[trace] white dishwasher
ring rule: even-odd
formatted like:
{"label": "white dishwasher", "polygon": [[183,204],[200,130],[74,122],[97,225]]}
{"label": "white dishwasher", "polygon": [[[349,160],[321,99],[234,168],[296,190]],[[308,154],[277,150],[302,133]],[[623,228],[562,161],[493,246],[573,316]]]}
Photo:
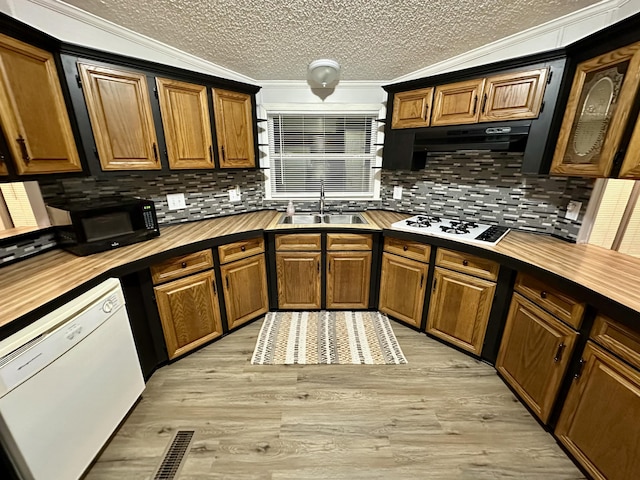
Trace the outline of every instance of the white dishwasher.
{"label": "white dishwasher", "polygon": [[76,480],[82,475],[144,390],[144,382],[125,306],[124,298],[118,279],[109,279],[13,335],[0,342],[0,439],[20,477],[25,479]]}

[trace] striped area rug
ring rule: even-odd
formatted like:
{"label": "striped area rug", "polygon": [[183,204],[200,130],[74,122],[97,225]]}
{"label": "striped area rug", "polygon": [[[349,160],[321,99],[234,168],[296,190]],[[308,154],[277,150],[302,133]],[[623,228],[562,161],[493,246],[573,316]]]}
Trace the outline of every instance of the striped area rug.
{"label": "striped area rug", "polygon": [[297,311],[295,312],[269,312],[266,316],[259,335],[251,363],[260,365],[269,364],[403,364],[408,363],[399,345],[387,317],[379,312],[363,311]]}

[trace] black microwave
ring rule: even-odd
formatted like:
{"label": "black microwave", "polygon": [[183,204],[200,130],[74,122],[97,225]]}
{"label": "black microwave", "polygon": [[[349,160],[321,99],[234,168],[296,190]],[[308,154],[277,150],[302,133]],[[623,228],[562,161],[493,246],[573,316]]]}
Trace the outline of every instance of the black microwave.
{"label": "black microwave", "polygon": [[56,227],[57,238],[61,247],[74,253],[83,256],[146,240],[160,235],[158,223],[153,201],[130,197],[120,196],[110,196],[90,200],[86,199],[55,201],[47,202],[47,209],[52,225]]}

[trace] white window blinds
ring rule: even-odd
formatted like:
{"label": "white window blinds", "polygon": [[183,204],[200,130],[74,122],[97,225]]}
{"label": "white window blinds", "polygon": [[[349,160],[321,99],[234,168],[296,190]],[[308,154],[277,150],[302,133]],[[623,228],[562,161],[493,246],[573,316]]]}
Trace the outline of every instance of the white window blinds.
{"label": "white window blinds", "polygon": [[293,114],[269,114],[268,119],[271,196],[275,198],[317,197],[320,186],[320,180],[324,181],[326,196],[371,198],[373,194],[373,183],[376,154],[376,133],[375,114]]}

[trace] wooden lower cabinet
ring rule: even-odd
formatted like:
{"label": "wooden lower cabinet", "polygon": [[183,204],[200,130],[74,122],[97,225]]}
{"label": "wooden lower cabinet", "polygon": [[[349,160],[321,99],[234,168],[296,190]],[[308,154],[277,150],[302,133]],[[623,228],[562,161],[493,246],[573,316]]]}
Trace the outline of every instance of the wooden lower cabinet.
{"label": "wooden lower cabinet", "polygon": [[395,318],[405,322],[420,329],[424,303],[428,268],[428,264],[384,252],[382,256],[382,261],[380,285],[379,310]]}
{"label": "wooden lower cabinet", "polygon": [[573,350],[578,333],[553,316],[523,297],[515,293],[510,308],[495,368],[543,422],[547,422]]}
{"label": "wooden lower cabinet", "polygon": [[372,255],[371,251],[347,251],[343,252],[327,252],[327,276],[326,309],[365,309],[369,307],[370,276]]}
{"label": "wooden lower cabinet", "polygon": [[436,266],[434,274],[433,292],[431,298],[427,326],[427,332],[474,354],[480,355],[483,346],[486,329],[496,287],[494,282],[489,281]]}
{"label": "wooden lower cabinet", "polygon": [[269,310],[266,271],[266,264],[264,254],[260,254],[229,263],[220,267],[223,284],[224,298],[226,307],[227,323],[228,328],[232,329],[260,315],[265,313]]}
{"label": "wooden lower cabinet", "polygon": [[154,287],[159,312],[168,353],[169,359],[175,358],[223,334],[220,316],[218,297],[213,269],[197,274]]}
{"label": "wooden lower cabinet", "polygon": [[321,309],[321,252],[278,252],[276,256],[278,307],[282,309]]}
{"label": "wooden lower cabinet", "polygon": [[563,407],[555,432],[556,436],[594,479],[623,480],[640,478],[640,434],[637,427],[640,416],[640,371],[630,367],[597,345],[588,341],[581,360],[582,369],[574,380]]}

